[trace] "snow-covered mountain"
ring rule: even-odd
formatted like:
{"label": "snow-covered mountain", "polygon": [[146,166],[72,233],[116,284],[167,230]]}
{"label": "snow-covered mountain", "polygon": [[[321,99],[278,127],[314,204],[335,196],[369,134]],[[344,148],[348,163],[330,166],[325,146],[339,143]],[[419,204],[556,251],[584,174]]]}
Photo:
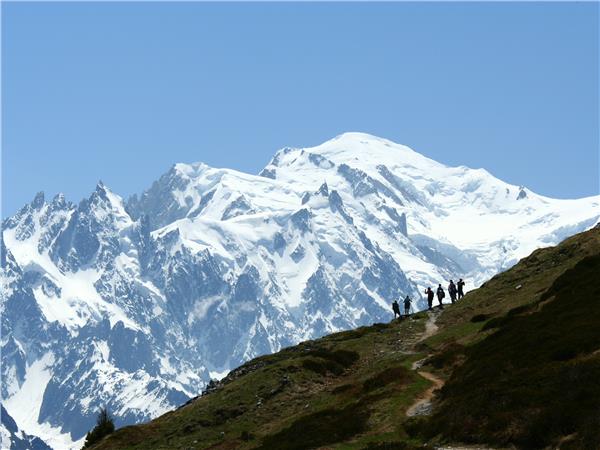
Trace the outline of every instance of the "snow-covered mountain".
{"label": "snow-covered mountain", "polygon": [[1,449],[26,450],[53,450],[47,444],[37,437],[28,435],[18,428],[17,424],[14,420],[3,407],[0,407],[0,442],[2,445]]}
{"label": "snow-covered mountain", "polygon": [[473,288],[538,247],[552,245],[599,222],[600,196],[574,200],[554,200],[503,182],[484,170],[444,166],[401,145],[362,133],[346,133],[317,147],[280,150],[259,176],[197,164],[176,164],[142,194],[125,201],[100,182],[91,196],[75,206],[60,195],[47,202],[42,193],[2,225],[1,289],[2,311],[2,403],[22,433],[39,437],[54,448],[77,447],[94,422],[98,407],[105,404],[117,419],[117,425],[146,420],[175,407],[199,393],[210,378],[219,376],[251,357],[338,330],[390,319],[389,303],[400,296],[411,295],[423,308],[422,289],[462,277]]}

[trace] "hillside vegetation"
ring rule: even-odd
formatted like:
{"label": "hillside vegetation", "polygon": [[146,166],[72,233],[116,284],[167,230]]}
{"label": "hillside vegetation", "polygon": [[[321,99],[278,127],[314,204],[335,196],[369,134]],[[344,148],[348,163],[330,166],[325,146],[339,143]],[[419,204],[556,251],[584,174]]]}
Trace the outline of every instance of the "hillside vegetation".
{"label": "hillside vegetation", "polygon": [[[571,237],[556,247],[538,250],[511,269],[495,277],[456,304],[431,313],[421,312],[406,320],[360,328],[300,344],[244,364],[202,396],[146,424],[122,428],[98,443],[93,449],[225,449],[236,448],[283,449],[325,448],[342,449],[408,449],[470,444],[492,448],[546,448],[585,449],[600,448],[600,332],[600,228]],[[431,400],[432,385],[446,383]]]}

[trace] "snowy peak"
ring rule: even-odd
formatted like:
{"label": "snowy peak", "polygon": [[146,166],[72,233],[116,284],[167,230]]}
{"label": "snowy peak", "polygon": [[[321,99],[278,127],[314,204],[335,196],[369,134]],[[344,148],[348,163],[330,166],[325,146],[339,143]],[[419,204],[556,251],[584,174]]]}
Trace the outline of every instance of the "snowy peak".
{"label": "snowy peak", "polygon": [[38,192],[31,203],[30,204],[32,209],[38,210],[42,208],[45,203],[45,197],[43,192]]}
{"label": "snowy peak", "polygon": [[126,208],[133,218],[137,219],[144,214],[147,215],[151,229],[155,229],[166,224],[185,216],[191,205],[189,200],[186,201],[186,190],[190,184],[189,174],[193,172],[190,165],[177,164],[173,166],[170,170],[153,183],[151,187],[139,196],[134,195],[128,199]]}
{"label": "snowy peak", "polygon": [[78,208],[80,213],[89,213],[94,215],[97,220],[102,221],[107,219],[111,220],[114,224],[118,223],[120,227],[131,225],[132,219],[126,211],[121,197],[114,193],[100,181],[99,181],[94,191],[88,199],[83,201]]}
{"label": "snowy peak", "polygon": [[[490,204],[501,200],[501,194],[507,190],[515,193],[513,200],[518,196],[519,188],[500,181],[484,169],[471,169],[465,166],[449,167],[424,156],[405,146],[369,134],[352,132],[340,135],[316,147],[298,149],[286,148],[279,151],[270,163],[261,173],[272,178],[288,182],[294,179],[313,181],[311,175],[325,173],[331,174],[330,185],[335,179],[336,171],[350,182],[354,179],[354,194],[365,195],[368,191],[375,192],[374,184],[378,183],[394,191],[409,191],[395,197],[410,201],[427,202],[426,198],[437,196],[453,203],[468,201],[486,202]],[[426,195],[415,195],[417,191]],[[364,179],[361,184],[359,178]]]}
{"label": "snowy peak", "polygon": [[139,196],[134,195],[128,199],[126,208],[133,218],[137,219],[144,214],[148,216],[151,229],[154,230],[190,215],[198,215],[207,204],[218,186],[229,173],[236,173],[225,169],[214,169],[203,163],[195,163],[189,164],[177,163]]}
{"label": "snowy peak", "polygon": [[21,429],[48,442],[77,441],[92,427],[97,406],[103,404],[116,413],[118,425],[147,420],[196,396],[211,377],[223,374],[250,358],[331,332],[389,320],[391,300],[411,295],[417,308],[424,308],[423,289],[453,278],[467,279],[471,289],[535,249],[552,244],[599,222],[599,197],[569,201],[544,198],[524,188],[504,183],[480,168],[447,167],[394,142],[361,133],[346,133],[313,148],[279,150],[259,176],[199,163],[174,165],[142,193],[125,201],[100,181],[93,192],[75,206],[59,195],[48,203],[42,193],[3,224],[1,244],[2,366],[4,404]]}
{"label": "snowy peak", "polygon": [[82,200],[69,216],[69,220],[59,233],[53,246],[50,251],[51,257],[61,270],[72,271],[82,266],[95,267],[106,266],[115,257],[120,247],[120,239],[128,234],[134,223],[132,219],[126,211],[122,199],[100,181],[89,198]]}
{"label": "snowy peak", "polygon": [[406,146],[395,143],[389,140],[365,133],[355,132],[348,132],[340,135],[315,147],[304,149],[310,153],[318,154],[338,164],[343,162],[351,166],[357,160],[363,169],[365,163],[371,165],[391,161],[396,164],[400,164],[420,166],[442,166],[441,164],[428,158]]}

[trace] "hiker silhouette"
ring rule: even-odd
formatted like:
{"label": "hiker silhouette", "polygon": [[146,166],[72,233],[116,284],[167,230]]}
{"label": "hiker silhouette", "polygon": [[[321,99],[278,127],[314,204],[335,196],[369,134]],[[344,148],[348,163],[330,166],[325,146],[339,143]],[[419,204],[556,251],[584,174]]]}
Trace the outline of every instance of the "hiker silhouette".
{"label": "hiker silhouette", "polygon": [[443,305],[442,301],[445,296],[445,292],[441,284],[439,284],[437,290],[437,295],[439,303],[440,308],[442,308],[443,310]]}
{"label": "hiker silhouette", "polygon": [[394,318],[395,320],[398,316],[399,317],[401,318],[401,314],[398,302],[395,299],[393,303],[392,302],[392,307],[394,314]]}
{"label": "hiker silhouette", "polygon": [[425,290],[425,294],[427,294],[428,308],[430,310],[434,309],[433,308],[434,293],[430,286]]}
{"label": "hiker silhouette", "polygon": [[448,291],[450,296],[451,302],[454,303],[456,301],[457,291],[456,285],[454,284],[453,280],[450,280],[450,283],[448,287]]}
{"label": "hiker silhouette", "polygon": [[404,300],[404,305],[405,315],[408,316],[410,311],[410,308],[412,300],[410,298],[408,294]]}
{"label": "hiker silhouette", "polygon": [[465,283],[461,277],[457,283],[458,299],[460,299],[464,297],[464,287]]}

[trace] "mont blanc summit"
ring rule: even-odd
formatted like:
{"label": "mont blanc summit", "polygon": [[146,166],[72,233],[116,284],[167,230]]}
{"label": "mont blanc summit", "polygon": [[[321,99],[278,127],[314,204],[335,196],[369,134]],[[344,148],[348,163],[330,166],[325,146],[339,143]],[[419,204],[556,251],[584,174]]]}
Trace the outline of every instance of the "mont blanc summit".
{"label": "mont blanc summit", "polygon": [[313,148],[280,149],[258,176],[201,164],[176,164],[142,193],[125,200],[100,182],[91,196],[74,205],[59,194],[48,201],[42,193],[2,224],[2,406],[13,420],[8,430],[3,418],[1,433],[9,439],[33,442],[36,436],[55,449],[75,447],[93,425],[98,407],[106,405],[121,425],[150,419],[199,394],[207,382],[253,357],[336,331],[391,319],[390,303],[409,294],[424,308],[423,289],[461,276],[472,289],[537,248],[551,245],[597,224],[600,218],[600,196],[567,201],[552,199],[497,179],[484,169],[445,166],[399,144],[363,133],[346,133]]}

